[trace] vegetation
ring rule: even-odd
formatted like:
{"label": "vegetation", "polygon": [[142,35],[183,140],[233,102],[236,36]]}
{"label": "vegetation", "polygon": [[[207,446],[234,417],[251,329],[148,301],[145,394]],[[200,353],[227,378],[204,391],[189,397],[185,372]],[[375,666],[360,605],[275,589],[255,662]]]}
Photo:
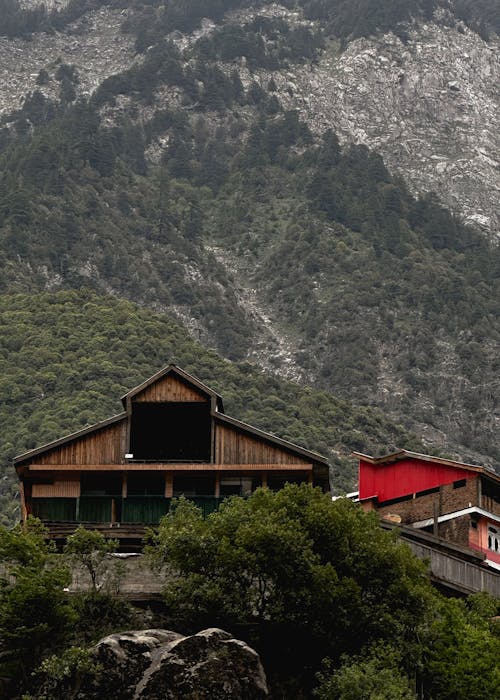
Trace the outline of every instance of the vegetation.
{"label": "vegetation", "polygon": [[68,569],[55,560],[45,540],[43,530],[35,523],[24,532],[19,526],[12,530],[0,529],[0,561],[1,565],[0,594],[0,678],[21,678],[26,683],[30,670],[39,664],[47,648],[60,643],[69,631],[76,618],[63,589],[71,581]]}
{"label": "vegetation", "polygon": [[[500,639],[489,626],[499,602],[480,596],[467,603],[443,599],[432,590],[423,565],[393,536],[381,531],[376,515],[364,513],[358,506],[343,498],[332,503],[329,496],[305,485],[288,485],[277,493],[261,488],[245,500],[234,496],[206,519],[193,503],[180,499],[163,521],[148,550],[150,557],[169,571],[164,594],[167,618],[184,628],[197,629],[214,624],[233,631],[252,643],[260,651],[269,678],[278,697],[308,697],[323,659],[327,658],[317,693],[319,698],[349,700],[381,698],[404,700],[415,697],[415,687],[434,700],[493,697],[498,681],[497,657]],[[485,657],[474,667],[476,634]]]}
{"label": "vegetation", "polygon": [[118,584],[119,574],[116,567],[110,566],[108,559],[109,555],[118,549],[118,541],[110,538],[106,538],[98,531],[87,530],[83,526],[79,526],[72,535],[70,535],[64,548],[64,552],[74,566],[78,566],[86,572],[90,580],[91,590],[94,594],[102,590],[108,590],[114,583]]}
{"label": "vegetation", "polygon": [[[166,7],[160,0],[138,1],[131,3],[127,0],[72,0],[63,8],[49,12],[42,1],[28,9],[22,7],[18,0],[0,0],[0,34],[10,37],[27,36],[37,31],[49,31],[60,30],[89,11],[106,5],[115,8],[129,8],[133,10],[124,22],[123,29],[136,35],[136,47],[140,51],[154,44],[163,36],[175,30],[188,33],[198,28],[203,18],[209,18],[218,23],[222,20],[226,12],[253,6],[252,0],[219,0],[215,3],[208,0],[171,0]],[[300,7],[308,18],[321,21],[326,33],[344,39],[378,34],[394,30],[401,32],[401,26],[419,18],[429,19],[438,7],[449,8],[447,0],[366,0],[327,2],[323,0],[285,0],[284,5],[292,9]],[[454,13],[487,40],[492,31],[499,33],[499,17],[495,0],[457,0],[453,6]]]}
{"label": "vegetation", "polygon": [[401,654],[399,650],[385,643],[376,643],[368,648],[366,652],[354,656],[344,655],[338,668],[333,670],[329,662],[324,663],[325,672],[318,675],[320,684],[313,694],[321,700],[374,700],[379,698],[385,700],[415,700],[415,694],[411,688],[411,684],[406,674],[400,670]]}
{"label": "vegetation", "polygon": [[372,409],[358,408],[329,394],[266,375],[247,363],[233,364],[196,344],[177,322],[128,302],[83,291],[0,297],[0,420],[8,439],[1,443],[2,489],[2,516],[5,523],[20,518],[16,494],[17,486],[11,459],[18,454],[108,417],[123,410],[118,398],[166,364],[174,362],[212,386],[224,397],[225,410],[231,415],[331,457],[335,490],[352,490],[354,483],[354,461],[346,457],[354,446],[373,452],[398,446],[422,449],[416,439]]}
{"label": "vegetation", "polygon": [[499,681],[497,660],[500,649],[499,602],[482,593],[461,601],[445,598],[432,589],[425,567],[396,536],[379,528],[376,514],[367,514],[346,498],[333,502],[328,494],[304,484],[287,486],[278,492],[260,488],[247,499],[232,497],[206,519],[193,503],[179,498],[151,540],[147,553],[166,574],[163,609],[143,613],[109,595],[95,590],[67,596],[74,554],[99,561],[108,543],[78,531],[66,547],[72,558],[54,552],[39,521],[30,520],[25,527],[0,528],[0,690],[5,698],[80,698],[79,689],[99,677],[100,668],[90,650],[93,644],[107,634],[133,628],[164,627],[187,633],[205,627],[222,626],[254,646],[260,653],[275,697],[311,697],[312,690],[322,700],[375,700],[408,700],[418,695],[426,700],[479,700],[495,696]]}
{"label": "vegetation", "polygon": [[[295,361],[318,388],[363,405],[378,405],[396,422],[418,431],[423,423],[447,434],[449,446],[470,460],[480,453],[493,462],[500,458],[490,416],[495,409],[500,325],[496,304],[500,274],[500,251],[477,232],[460,224],[431,196],[415,201],[401,181],[391,176],[378,156],[359,146],[341,148],[334,133],[317,140],[295,112],[282,110],[271,81],[242,84],[236,65],[243,54],[253,66],[314,58],[320,36],[289,27],[284,20],[257,18],[240,27],[226,25],[182,52],[169,41],[155,39],[136,66],[105,81],[89,101],[75,101],[71,91],[79,78],[72,66],[60,64],[61,100],[52,103],[39,91],[33,93],[0,132],[0,291],[34,294],[48,289],[91,289],[134,301],[153,309],[169,309],[188,321],[193,334],[231,360],[244,361],[260,336],[254,318],[241,304],[236,283],[211,252],[223,248],[233,267],[259,291],[259,303],[280,321],[280,328],[297,349]],[[313,429],[304,441],[322,452],[337,444],[360,450],[374,445],[368,417],[330,438]],[[4,458],[82,423],[77,414],[66,414],[48,430],[34,426],[28,439],[22,423],[3,448]],[[111,126],[103,117],[120,95],[126,95],[151,118],[139,119],[132,109]],[[304,440],[276,411],[267,428]],[[154,91],[162,86],[179,95],[166,110],[157,108]],[[80,417],[86,423],[103,414],[88,406]],[[374,449],[407,439],[382,437]],[[154,350],[146,363],[150,368],[163,364]],[[192,3],[193,23],[206,5]],[[259,424],[261,413],[252,408],[246,416]],[[32,405],[33,389],[26,387],[26,406]],[[228,9],[211,2],[211,12]],[[44,400],[53,389],[43,383]],[[341,487],[348,487],[349,477],[341,477]],[[156,20],[143,25],[155,29]]]}
{"label": "vegetation", "polygon": [[[91,592],[68,597],[66,588],[71,582],[71,572],[68,561],[62,554],[56,554],[46,539],[46,533],[39,521],[32,520],[23,528],[17,526],[9,530],[0,525],[0,692],[3,697],[20,698],[22,691],[38,690],[36,698],[56,697],[44,694],[56,680],[92,671],[87,650],[88,645],[107,633],[125,628],[134,623],[140,624],[140,615],[129,606],[103,593]],[[64,697],[72,697],[68,692]]]}
{"label": "vegetation", "polygon": [[[270,307],[299,347],[297,361],[321,387],[363,403],[380,402],[397,420],[406,419],[411,426],[426,423],[448,431],[455,443],[498,459],[488,414],[496,400],[490,379],[498,374],[499,321],[494,302],[498,294],[500,251],[476,232],[460,224],[430,196],[416,202],[402,182],[390,176],[379,157],[360,146],[341,149],[334,134],[327,134],[319,145],[294,112],[282,112],[275,95],[255,83],[244,90],[236,75],[228,76],[212,62],[182,64],[177,48],[159,43],[140,66],[104,83],[90,103],[49,107],[42,96],[27,102],[18,118],[36,125],[33,136],[8,137],[0,164],[0,246],[3,250],[0,285],[4,292],[35,292],[50,286],[103,289],[155,308],[171,307],[191,321],[202,339],[211,341],[225,357],[242,360],[256,337],[255,321],[241,308],[228,272],[216,262],[207,245],[223,246],[261,293],[262,302]],[[165,80],[164,66],[172,63],[167,79],[183,89],[194,113],[179,109],[159,111],[142,127],[128,117],[111,129],[102,126],[99,112],[119,94],[130,94],[148,103],[152,86]],[[227,128],[215,128],[202,114],[241,102],[252,116],[244,119],[228,112],[220,117]],[[404,388],[396,405],[387,400],[380,387],[380,377],[387,373]],[[159,135],[169,141],[157,168],[147,167],[145,151],[156,148]],[[464,388],[457,403],[449,377],[463,376]]]}

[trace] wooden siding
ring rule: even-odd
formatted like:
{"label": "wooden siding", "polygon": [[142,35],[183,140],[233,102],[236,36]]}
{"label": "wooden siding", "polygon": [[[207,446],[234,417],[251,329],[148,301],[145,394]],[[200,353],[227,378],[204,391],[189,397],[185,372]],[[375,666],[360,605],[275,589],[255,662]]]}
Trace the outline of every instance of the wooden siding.
{"label": "wooden siding", "polygon": [[273,445],[262,439],[254,437],[230,426],[215,424],[215,461],[220,464],[254,464],[267,465],[272,464],[281,465],[304,464],[304,458],[293,454],[279,446]]}
{"label": "wooden siding", "polygon": [[171,375],[168,375],[147,387],[132,398],[133,402],[162,402],[173,401],[171,402],[209,401],[209,397],[176,377]]}
{"label": "wooden siding", "polygon": [[35,498],[67,497],[76,498],[80,496],[80,479],[79,474],[69,474],[67,478],[54,480],[54,484],[38,484],[34,483],[32,486],[32,497]]}
{"label": "wooden siding", "polygon": [[[45,464],[32,464],[29,468],[30,472],[37,472],[42,471],[50,475],[49,469],[54,472],[65,471],[71,472],[106,471],[163,471],[167,472],[176,471],[201,471],[205,472],[216,471],[275,471],[283,471],[283,463],[233,464],[187,463],[130,463],[128,464],[89,464],[85,465],[65,464],[54,464],[49,467]],[[309,463],[298,462],[288,464],[285,471],[312,471],[313,465]]]}
{"label": "wooden siding", "polygon": [[60,464],[71,465],[102,464],[100,465],[119,464],[123,461],[127,448],[125,441],[126,437],[126,418],[118,423],[102,428],[52,449],[46,453],[38,455],[36,459],[38,465],[55,465]]}

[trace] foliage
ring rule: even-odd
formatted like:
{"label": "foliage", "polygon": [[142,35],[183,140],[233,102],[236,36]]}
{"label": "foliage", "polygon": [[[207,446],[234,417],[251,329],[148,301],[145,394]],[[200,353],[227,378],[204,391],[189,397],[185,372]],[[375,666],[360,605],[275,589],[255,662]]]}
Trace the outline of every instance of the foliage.
{"label": "foliage", "polygon": [[60,655],[52,655],[44,660],[36,672],[36,692],[28,697],[39,700],[50,700],[50,698],[60,696],[64,691],[64,697],[70,700],[79,697],[79,693],[84,677],[95,676],[101,669],[92,656],[90,649],[82,647],[73,647],[66,648]]}
{"label": "foliage", "polygon": [[400,651],[386,644],[374,644],[364,653],[358,656],[343,656],[341,665],[332,672],[329,664],[325,665],[324,672],[318,676],[320,684],[313,694],[321,700],[415,700],[415,695],[410,686],[409,680],[400,669],[401,657]]}
{"label": "foliage", "polygon": [[354,38],[387,32],[396,28],[401,22],[407,22],[416,17],[423,16],[429,19],[432,15],[433,10],[438,6],[438,0],[386,0],[382,2],[375,0],[357,0],[353,2],[346,0],[341,0],[337,2],[326,2],[322,0],[301,0],[300,4],[304,7],[307,17],[324,21],[327,25],[327,31],[339,37],[346,38]]}
{"label": "foliage", "polygon": [[[304,484],[288,486],[276,493],[260,488],[247,499],[232,497],[206,519],[192,503],[181,500],[161,522],[158,533],[148,551],[155,561],[167,565],[170,576],[165,589],[167,612],[186,625],[202,626],[207,623],[253,630],[258,647],[271,667],[285,675],[299,663],[307,683],[325,655],[338,659],[342,652],[357,653],[368,641],[398,639],[402,656],[411,658],[418,630],[432,607],[432,595],[423,564],[414,558],[408,549],[379,528],[377,518],[363,513],[359,507],[344,499],[332,502],[329,496]],[[280,660],[276,659],[276,644],[280,646]]]}
{"label": "foliage", "polygon": [[498,612],[498,601],[492,601],[488,605],[474,597],[469,604],[461,600],[442,600],[439,609],[439,613],[432,625],[426,641],[426,653],[424,673],[426,674],[425,683],[431,697],[436,700],[481,700],[495,697],[500,686],[500,671],[498,663],[500,656],[500,638],[491,630],[490,616],[495,607]]}
{"label": "foliage", "polygon": [[118,540],[106,538],[100,532],[86,529],[80,525],[68,539],[63,551],[73,564],[83,568],[89,576],[92,590],[96,592],[109,587],[118,583],[115,579],[117,574],[116,567],[110,564],[109,555],[118,549]]}
{"label": "foliage", "polygon": [[100,296],[88,291],[62,291],[37,295],[0,296],[0,419],[7,438],[0,446],[2,516],[7,523],[20,518],[19,507],[13,496],[17,490],[11,461],[14,456],[122,411],[119,396],[168,363],[174,362],[201,379],[224,396],[226,412],[242,420],[309,448],[332,456],[334,471],[333,483],[336,491],[353,489],[355,477],[354,461],[346,458],[352,448],[349,436],[362,440],[366,450],[391,449],[398,446],[422,450],[416,439],[372,409],[355,407],[346,400],[262,373],[247,363],[232,363],[205,349],[191,339],[185,329],[168,317],[116,298]]}
{"label": "foliage", "polygon": [[[423,424],[447,433],[448,445],[467,459],[477,459],[478,451],[493,461],[500,457],[491,419],[496,407],[500,328],[496,304],[500,274],[499,250],[478,233],[459,223],[431,196],[415,201],[401,181],[391,176],[378,156],[359,146],[341,148],[334,133],[317,140],[295,112],[283,110],[276,96],[276,83],[255,73],[244,87],[237,68],[243,44],[248,61],[315,59],[317,28],[292,27],[279,18],[256,17],[240,27],[228,23],[181,51],[165,34],[165,28],[191,29],[206,15],[218,21],[225,11],[246,6],[246,2],[178,2],[135,4],[127,18],[128,30],[137,33],[142,16],[144,57],[129,70],[107,79],[90,100],[73,101],[74,70],[62,64],[57,72],[65,86],[63,99],[55,103],[36,90],[13,116],[15,128],[0,131],[0,290],[5,294],[88,288],[132,300],[155,310],[169,310],[188,323],[193,335],[228,359],[255,358],[261,329],[232,276],[233,270],[257,292],[258,307],[280,321],[277,331],[292,342],[297,368],[319,388],[367,407],[375,403],[394,421],[419,430]],[[240,416],[321,451],[380,450],[389,445],[409,446],[412,439],[366,407],[350,415],[350,404],[324,398],[333,427],[329,437],[326,420],[314,418],[316,395],[294,391],[293,399],[281,399],[279,384],[273,384],[267,401],[246,401],[231,389]],[[2,447],[2,464],[16,452],[103,416],[112,403],[102,379],[89,384],[100,398],[82,399],[83,388],[73,400],[84,408],[65,414],[57,408],[55,395],[50,412],[28,411],[38,399],[46,406],[55,387],[66,402],[72,382],[44,377],[37,361],[27,369],[30,333],[28,328],[21,359],[26,376],[38,375],[32,385],[10,368],[4,380],[9,439]],[[357,11],[359,20],[385,12],[393,18],[408,10],[408,2],[392,3],[324,3],[325,13]],[[138,346],[131,351],[145,374],[172,357],[172,345],[163,356],[149,343],[149,356]],[[106,114],[120,94],[130,96],[134,106],[110,126]],[[74,0],[56,15],[73,19],[93,7],[92,0]],[[343,463],[335,463],[335,485],[350,490],[352,476]],[[122,352],[113,383],[127,389],[127,363]],[[177,96],[166,109],[158,109],[156,90],[165,87]],[[20,346],[10,336],[1,347],[8,365]],[[241,385],[253,395],[252,373]],[[69,353],[61,336],[57,353]],[[280,401],[295,408],[285,416]],[[49,352],[55,367],[65,364]],[[81,340],[92,353],[91,338]],[[8,493],[12,481],[0,485]],[[89,379],[89,368],[79,369]]]}
{"label": "foliage", "polygon": [[116,597],[116,589],[110,592],[94,591],[81,593],[72,597],[72,606],[77,616],[74,633],[71,639],[72,643],[81,645],[91,643],[96,643],[100,638],[114,632],[134,628],[140,628],[144,623],[143,617],[139,611],[123,600]]}
{"label": "foliage", "polygon": [[25,529],[18,526],[10,531],[0,526],[0,675],[8,687],[14,687],[22,679],[26,680],[30,671],[38,665],[48,648],[57,646],[69,632],[76,617],[63,589],[71,581],[68,569],[56,560],[45,540],[45,533],[37,521],[29,521]]}

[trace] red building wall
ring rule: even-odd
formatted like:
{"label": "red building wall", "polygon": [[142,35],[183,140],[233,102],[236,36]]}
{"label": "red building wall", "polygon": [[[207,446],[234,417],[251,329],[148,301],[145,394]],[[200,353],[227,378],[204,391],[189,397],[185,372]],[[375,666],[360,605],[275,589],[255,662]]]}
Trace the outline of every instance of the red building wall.
{"label": "red building wall", "polygon": [[423,491],[456,481],[477,476],[476,472],[445,465],[437,464],[414,458],[407,458],[388,464],[373,464],[360,459],[359,476],[359,499],[377,497],[380,502]]}
{"label": "red building wall", "polygon": [[496,522],[490,521],[486,518],[480,518],[475,529],[471,529],[469,533],[469,541],[468,546],[476,550],[481,551],[486,555],[488,559],[500,565],[500,552],[491,551],[488,546],[488,526],[491,524],[496,528],[500,529]]}

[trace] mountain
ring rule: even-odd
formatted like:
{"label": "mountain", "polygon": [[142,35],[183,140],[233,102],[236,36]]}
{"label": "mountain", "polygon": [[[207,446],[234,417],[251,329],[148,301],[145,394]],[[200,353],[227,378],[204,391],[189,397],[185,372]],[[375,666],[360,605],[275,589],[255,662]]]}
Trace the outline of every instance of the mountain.
{"label": "mountain", "polygon": [[[377,420],[392,421],[421,436],[424,448],[495,466],[500,461],[498,393],[500,255],[498,245],[498,3],[492,0],[356,1],[287,0],[284,4],[240,0],[148,2],[78,0],[45,6],[29,1],[0,0],[0,67],[4,88],[0,104],[0,289],[6,300],[33,297],[36,318],[39,295],[72,289],[99,296],[100,315],[119,298],[164,322],[173,314],[195,339],[233,361],[255,363],[272,375],[308,385],[362,411],[373,406]],[[345,432],[340,455],[368,439]],[[172,358],[149,353],[145,374]],[[337,439],[322,438],[308,447],[330,449]],[[32,409],[31,399],[21,399],[23,421]],[[66,423],[33,435],[51,437]],[[5,349],[8,364],[19,346]],[[342,486],[352,485],[352,473],[345,473]],[[280,432],[280,421],[274,421],[266,428]],[[386,433],[378,446],[392,444]]]}

